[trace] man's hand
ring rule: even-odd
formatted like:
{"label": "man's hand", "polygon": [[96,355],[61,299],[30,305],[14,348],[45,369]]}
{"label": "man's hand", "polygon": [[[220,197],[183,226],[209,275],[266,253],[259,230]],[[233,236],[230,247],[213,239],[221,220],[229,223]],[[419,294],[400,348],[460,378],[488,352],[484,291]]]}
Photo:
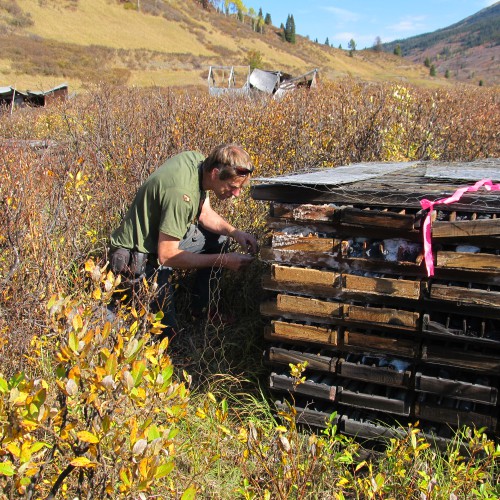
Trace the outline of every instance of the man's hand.
{"label": "man's hand", "polygon": [[254,257],[250,255],[236,252],[231,252],[222,255],[222,266],[233,271],[239,271],[249,266],[254,259]]}
{"label": "man's hand", "polygon": [[254,255],[258,252],[258,245],[256,240],[254,236],[241,230],[236,229],[231,232],[229,236],[233,238],[240,246],[244,252]]}

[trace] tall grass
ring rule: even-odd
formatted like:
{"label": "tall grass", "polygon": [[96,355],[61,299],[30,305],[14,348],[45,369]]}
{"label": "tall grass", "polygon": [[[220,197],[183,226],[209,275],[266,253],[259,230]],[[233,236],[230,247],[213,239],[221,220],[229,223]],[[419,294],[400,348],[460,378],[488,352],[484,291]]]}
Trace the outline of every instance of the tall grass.
{"label": "tall grass", "polygon": [[[52,381],[63,375],[56,369],[56,354],[70,334],[73,343],[82,326],[75,316],[90,317],[95,325],[103,324],[103,298],[89,281],[88,272],[102,274],[102,291],[114,285],[106,275],[107,239],[120,220],[140,184],[167,157],[190,148],[206,153],[221,142],[240,142],[251,154],[259,177],[365,161],[458,160],[499,157],[499,92],[491,88],[426,90],[400,85],[367,85],[347,79],[313,91],[298,91],[279,101],[260,96],[250,98],[208,97],[205,92],[97,87],[84,96],[44,109],[20,109],[11,115],[7,109],[0,117],[1,157],[0,226],[0,378],[13,380],[0,386],[6,412],[12,392],[20,383],[15,374],[21,371],[32,380],[48,380],[47,388],[57,387]],[[196,325],[191,322],[186,288],[190,278],[179,273],[178,301],[182,332],[169,347],[178,377],[186,370],[193,382],[189,408],[179,424],[175,473],[146,486],[150,491],[166,498],[196,491],[203,498],[451,498],[494,498],[498,493],[498,448],[479,430],[465,430],[443,455],[426,445],[417,427],[405,429],[406,437],[389,443],[386,452],[364,461],[359,443],[338,434],[333,423],[321,434],[298,431],[292,408],[278,415],[264,393],[266,368],[262,365],[261,275],[266,264],[256,261],[244,275],[225,274],[219,284],[222,292],[219,306],[237,315],[237,325],[222,330],[218,324]],[[255,234],[262,243],[266,238],[267,204],[252,200],[247,192],[232,203],[217,203],[216,208],[236,225]],[[140,326],[156,320],[139,309],[126,312],[120,335],[131,343]],[[65,297],[69,304],[55,324],[46,306],[53,296]],[[0,460],[14,462],[12,445],[0,440]],[[83,483],[84,473],[77,482],[66,478],[67,494],[74,496]],[[52,141],[49,148],[33,147],[33,140]],[[5,498],[14,498],[24,486],[12,487]],[[83,269],[89,258],[99,267]],[[96,353],[95,366],[106,356]],[[38,387],[31,381],[23,392]],[[9,429],[7,416],[2,429]]]}

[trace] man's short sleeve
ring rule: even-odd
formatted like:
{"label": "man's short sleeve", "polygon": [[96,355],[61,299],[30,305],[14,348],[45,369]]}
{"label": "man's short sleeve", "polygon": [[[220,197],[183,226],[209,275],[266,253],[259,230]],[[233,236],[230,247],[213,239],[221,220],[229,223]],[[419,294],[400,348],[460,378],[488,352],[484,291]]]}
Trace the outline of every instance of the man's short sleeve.
{"label": "man's short sleeve", "polygon": [[187,191],[176,188],[171,188],[163,194],[161,205],[162,209],[159,230],[163,233],[176,238],[180,240],[184,237],[191,222],[194,218],[194,206],[191,194]]}

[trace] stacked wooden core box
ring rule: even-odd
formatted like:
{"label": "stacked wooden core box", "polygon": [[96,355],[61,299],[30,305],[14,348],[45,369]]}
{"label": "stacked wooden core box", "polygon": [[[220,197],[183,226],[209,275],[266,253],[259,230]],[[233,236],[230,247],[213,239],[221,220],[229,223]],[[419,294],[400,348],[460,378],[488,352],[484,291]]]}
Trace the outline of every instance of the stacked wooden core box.
{"label": "stacked wooden core box", "polygon": [[[300,422],[321,427],[333,415],[343,433],[369,438],[394,435],[400,427],[417,422],[424,433],[444,442],[462,425],[484,428],[493,435],[499,435],[500,326],[500,190],[500,158],[464,163],[441,163],[431,162],[359,164],[294,175],[258,179],[252,190],[252,198],[269,202],[269,243],[261,252],[261,258],[271,264],[263,280],[264,296],[260,312],[268,318],[266,360],[270,368],[269,384],[280,405],[293,404]],[[432,222],[431,250],[435,269],[430,277],[424,260],[423,226],[427,216]],[[468,188],[455,203],[437,203],[432,210],[422,208],[420,200],[444,200],[461,188]],[[303,383],[297,384],[290,374],[290,365],[307,362]],[[469,187],[484,179],[484,186],[472,191]]]}

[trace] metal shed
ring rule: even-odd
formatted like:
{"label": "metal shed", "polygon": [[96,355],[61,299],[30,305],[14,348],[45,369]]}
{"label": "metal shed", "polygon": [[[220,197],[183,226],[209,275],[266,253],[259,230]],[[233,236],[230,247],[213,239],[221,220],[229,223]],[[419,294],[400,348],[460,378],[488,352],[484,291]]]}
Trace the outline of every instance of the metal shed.
{"label": "metal shed", "polygon": [[66,99],[68,96],[68,85],[64,83],[46,91],[34,91],[28,90],[23,92],[11,86],[5,87],[0,87],[0,104],[11,107],[26,106],[37,106],[42,107],[47,105],[55,100]]}

